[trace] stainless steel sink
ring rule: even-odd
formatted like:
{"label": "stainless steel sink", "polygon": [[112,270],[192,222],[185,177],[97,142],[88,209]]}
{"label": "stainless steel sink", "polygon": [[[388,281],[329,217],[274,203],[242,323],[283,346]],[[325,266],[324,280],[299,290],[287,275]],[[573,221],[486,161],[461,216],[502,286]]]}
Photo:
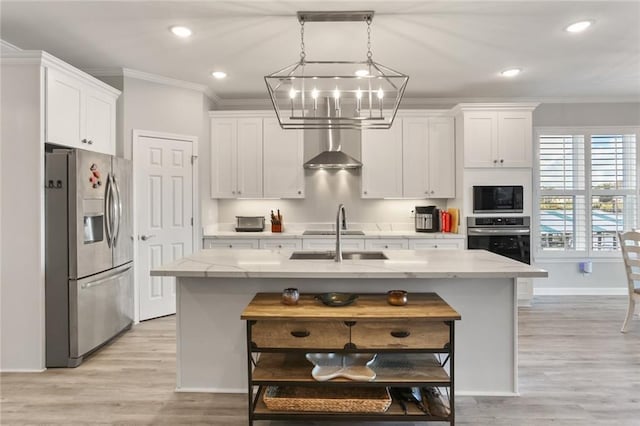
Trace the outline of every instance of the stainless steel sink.
{"label": "stainless steel sink", "polygon": [[[332,230],[305,230],[302,235],[336,235],[336,232]],[[340,235],[365,235],[363,231],[359,230],[342,230]]]}
{"label": "stainless steel sink", "polygon": [[[293,252],[290,258],[292,260],[331,260],[335,259],[335,251],[299,251],[297,252]],[[343,252],[343,259],[348,260],[384,260],[389,258],[382,252],[369,251],[349,252]]]}

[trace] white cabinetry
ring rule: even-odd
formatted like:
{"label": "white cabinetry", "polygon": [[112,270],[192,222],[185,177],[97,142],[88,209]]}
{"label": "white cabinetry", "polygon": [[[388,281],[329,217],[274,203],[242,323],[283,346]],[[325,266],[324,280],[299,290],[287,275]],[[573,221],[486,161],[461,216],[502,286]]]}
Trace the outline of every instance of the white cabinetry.
{"label": "white cabinetry", "polygon": [[455,171],[454,122],[452,117],[408,117],[402,119],[403,135],[403,197],[408,198],[455,198]]}
{"label": "white cabinetry", "polygon": [[74,148],[80,148],[113,155],[115,154],[116,112],[116,102],[118,95],[115,89],[111,91],[100,88],[91,81],[84,81],[76,76],[57,69],[47,68],[46,75],[46,142]]}
{"label": "white cabinetry", "polygon": [[[331,238],[303,238],[303,250],[335,250],[336,246],[336,241],[335,236]],[[365,240],[363,239],[341,238],[341,244],[343,251],[352,250],[365,250]]]}
{"label": "white cabinetry", "polygon": [[458,117],[463,120],[464,148],[464,167],[488,168],[499,167],[532,167],[532,111],[537,104],[507,107],[496,110],[490,106],[484,106],[477,104],[461,104],[458,108],[460,112]]}
{"label": "white cabinetry", "polygon": [[297,238],[287,239],[281,239],[270,238],[266,239],[259,239],[259,248],[264,249],[281,249],[298,250],[302,249],[302,240]]}
{"label": "white cabinetry", "polygon": [[365,239],[365,250],[381,250],[390,249],[394,250],[401,249],[408,249],[408,240],[403,238],[397,238],[391,239]]}
{"label": "white cabinetry", "polygon": [[362,198],[402,197],[402,122],[397,117],[394,124],[389,130],[362,130],[362,137],[362,188]]}
{"label": "white cabinetry", "polygon": [[234,249],[259,249],[259,239],[239,239],[233,238],[227,239],[209,238],[205,238],[203,244],[205,249],[223,248]]}
{"label": "white cabinetry", "polygon": [[464,238],[426,238],[424,239],[409,239],[409,249],[415,250],[428,249],[464,249],[465,245],[465,241]]}
{"label": "white cabinetry", "polygon": [[211,129],[212,198],[259,198],[263,197],[262,178],[262,118],[221,118],[212,120]]}
{"label": "white cabinetry", "polygon": [[453,118],[446,116],[429,116],[427,112],[418,111],[406,116],[398,117],[390,130],[364,130],[362,136],[362,198],[451,198],[455,197],[455,147]]}
{"label": "white cabinetry", "polygon": [[263,122],[263,172],[264,198],[304,198],[304,192],[303,147],[303,132],[298,130],[282,130],[276,118],[265,118]]}

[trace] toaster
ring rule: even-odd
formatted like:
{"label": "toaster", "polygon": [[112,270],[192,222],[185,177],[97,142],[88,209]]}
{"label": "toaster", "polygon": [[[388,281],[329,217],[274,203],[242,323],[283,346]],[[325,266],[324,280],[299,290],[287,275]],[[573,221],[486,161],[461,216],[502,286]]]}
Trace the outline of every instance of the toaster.
{"label": "toaster", "polygon": [[265,216],[236,216],[236,225],[235,230],[238,232],[261,232],[264,230],[265,220]]}

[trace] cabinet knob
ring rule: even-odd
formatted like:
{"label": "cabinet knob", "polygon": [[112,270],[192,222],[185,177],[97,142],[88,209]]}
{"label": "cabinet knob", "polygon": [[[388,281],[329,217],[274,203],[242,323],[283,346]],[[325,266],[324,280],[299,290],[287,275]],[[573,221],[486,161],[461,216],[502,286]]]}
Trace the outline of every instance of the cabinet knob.
{"label": "cabinet knob", "polygon": [[278,248],[282,248],[282,244],[278,244],[277,246]]}
{"label": "cabinet knob", "polygon": [[233,245],[231,244],[230,243],[228,247],[230,248],[233,248]]}
{"label": "cabinet knob", "polygon": [[387,245],[385,245],[384,248],[387,249],[390,247]]}
{"label": "cabinet knob", "polygon": [[87,142],[89,145],[93,144],[93,141],[91,140],[87,140]]}
{"label": "cabinet knob", "polygon": [[236,192],[239,194],[241,194],[241,191],[239,190]]}
{"label": "cabinet knob", "polygon": [[302,192],[300,190],[296,192],[299,194],[299,196]]}
{"label": "cabinet knob", "polygon": [[429,192],[430,191],[425,191],[425,195],[426,193],[428,196]]}
{"label": "cabinet knob", "polygon": [[430,193],[433,194],[434,194],[435,191],[433,190],[432,189]]}
{"label": "cabinet knob", "polygon": [[493,163],[496,164],[497,164],[497,160],[493,160]]}
{"label": "cabinet knob", "polygon": [[233,191],[232,190],[232,194],[235,194],[237,192]]}
{"label": "cabinet knob", "polygon": [[365,196],[368,192],[366,190],[362,192],[365,194]]}
{"label": "cabinet knob", "polygon": [[83,139],[82,138],[81,143],[87,143],[87,139]]}
{"label": "cabinet knob", "polygon": [[437,243],[435,246],[434,244],[434,248],[438,248],[438,247]]}
{"label": "cabinet knob", "polygon": [[504,159],[500,159],[500,162],[501,164],[504,163]]}

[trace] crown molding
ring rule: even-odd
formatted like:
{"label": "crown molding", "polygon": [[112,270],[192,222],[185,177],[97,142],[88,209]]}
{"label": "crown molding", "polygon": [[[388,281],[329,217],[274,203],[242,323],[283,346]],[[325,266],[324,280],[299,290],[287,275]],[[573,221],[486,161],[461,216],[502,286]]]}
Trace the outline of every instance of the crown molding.
{"label": "crown molding", "polygon": [[4,51],[21,51],[24,50],[4,40],[0,39],[0,49]]}

